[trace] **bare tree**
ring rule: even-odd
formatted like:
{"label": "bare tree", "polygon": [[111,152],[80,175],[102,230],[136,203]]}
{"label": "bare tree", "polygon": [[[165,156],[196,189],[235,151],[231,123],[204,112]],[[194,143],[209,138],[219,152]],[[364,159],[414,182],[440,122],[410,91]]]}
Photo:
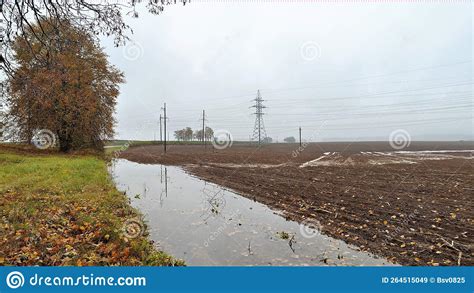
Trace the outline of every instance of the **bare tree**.
{"label": "bare tree", "polygon": [[175,138],[179,141],[184,140],[185,138],[184,129],[180,129],[182,130],[176,130],[174,133]]}
{"label": "bare tree", "polygon": [[287,143],[295,143],[296,141],[296,139],[292,136],[290,137],[283,138],[285,139],[283,140]]}
{"label": "bare tree", "polygon": [[[143,1],[137,0],[35,0],[0,0],[1,40],[0,62],[5,73],[10,76],[12,69],[15,65],[12,56],[11,47],[15,38],[26,35],[28,30],[32,31],[33,23],[46,23],[51,19],[67,20],[72,26],[84,28],[96,37],[101,34],[114,37],[115,44],[118,46],[124,43],[132,32],[131,28],[124,22],[123,14],[139,17],[135,6]],[[180,2],[185,5],[190,0],[148,0],[144,2],[148,11],[153,14],[159,14],[164,10],[164,6]],[[35,42],[42,43],[46,49],[47,47],[48,38],[47,33],[42,27],[34,34]],[[53,22],[49,25],[55,25]],[[60,26],[55,29],[59,30]]]}
{"label": "bare tree", "polygon": [[205,130],[205,138],[207,141],[211,141],[212,140],[214,136],[214,132],[212,128],[208,127],[206,127]]}
{"label": "bare tree", "polygon": [[203,131],[201,130],[196,130],[193,135],[193,138],[199,141],[202,141],[203,135]]}
{"label": "bare tree", "polygon": [[191,127],[185,127],[187,128],[183,129],[184,133],[184,138],[187,142],[188,141],[192,140],[193,136],[193,131]]}

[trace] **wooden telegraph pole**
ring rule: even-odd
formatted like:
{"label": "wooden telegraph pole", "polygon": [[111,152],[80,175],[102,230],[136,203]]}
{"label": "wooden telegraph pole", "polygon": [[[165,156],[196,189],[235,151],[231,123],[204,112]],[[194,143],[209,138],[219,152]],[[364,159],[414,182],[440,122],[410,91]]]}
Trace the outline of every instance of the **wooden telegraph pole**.
{"label": "wooden telegraph pole", "polygon": [[301,131],[301,127],[299,127],[299,146],[301,147],[302,146]]}

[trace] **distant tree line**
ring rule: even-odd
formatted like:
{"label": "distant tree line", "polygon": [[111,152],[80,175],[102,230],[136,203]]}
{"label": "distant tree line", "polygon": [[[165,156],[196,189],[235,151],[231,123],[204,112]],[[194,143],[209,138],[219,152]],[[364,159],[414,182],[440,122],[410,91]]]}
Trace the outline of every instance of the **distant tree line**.
{"label": "distant tree line", "polygon": [[291,137],[287,137],[283,140],[287,143],[295,143],[296,141],[296,139],[292,136]]}
{"label": "distant tree line", "polygon": [[[203,139],[203,131],[202,129],[194,131],[193,131],[191,127],[187,127],[185,128],[180,130],[176,130],[174,133],[175,138],[179,141],[190,141],[195,140],[202,141]],[[204,133],[204,137],[206,141],[210,141],[214,138],[214,133],[213,129],[209,127],[205,127]]]}
{"label": "distant tree line", "polygon": [[273,141],[274,140],[270,137],[266,137],[262,139],[262,143],[272,143]]}

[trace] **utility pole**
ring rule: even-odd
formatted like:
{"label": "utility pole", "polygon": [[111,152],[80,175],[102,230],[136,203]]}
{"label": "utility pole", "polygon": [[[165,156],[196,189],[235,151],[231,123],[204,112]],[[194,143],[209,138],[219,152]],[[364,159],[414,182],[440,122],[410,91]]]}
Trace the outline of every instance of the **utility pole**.
{"label": "utility pole", "polygon": [[167,124],[166,109],[166,103],[164,103],[164,109],[163,107],[164,113],[164,132],[165,136],[164,143],[164,152],[166,155],[167,147],[167,140],[166,136],[167,130],[166,122]]}
{"label": "utility pole", "polygon": [[260,94],[260,92],[258,89],[256,99],[254,99],[256,105],[250,106],[256,109],[255,113],[256,117],[253,133],[253,135],[252,139],[257,139],[258,137],[258,142],[260,146],[263,137],[264,140],[267,136],[264,125],[263,116],[264,114],[263,109],[266,108],[263,104],[263,100]]}
{"label": "utility pole", "polygon": [[299,142],[300,148],[302,146],[301,133],[301,127],[299,127]]}

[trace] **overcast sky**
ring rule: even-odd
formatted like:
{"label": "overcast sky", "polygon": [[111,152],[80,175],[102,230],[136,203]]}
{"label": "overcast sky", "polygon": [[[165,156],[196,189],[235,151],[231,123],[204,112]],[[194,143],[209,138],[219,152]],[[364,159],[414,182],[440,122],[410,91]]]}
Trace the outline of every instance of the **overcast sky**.
{"label": "overcast sky", "polygon": [[319,141],[387,140],[392,132],[402,129],[408,132],[413,140],[448,140],[473,139],[473,118],[472,65],[473,43],[472,4],[431,4],[427,3],[381,4],[238,3],[203,3],[195,1],[185,5],[166,6],[164,13],[158,16],[151,15],[142,8],[138,19],[126,18],[134,31],[132,42],[125,47],[114,48],[112,39],[103,38],[102,43],[113,64],[124,71],[127,82],[121,88],[117,112],[117,138],[150,140],[159,137],[159,117],[162,104],[167,102],[170,137],[175,130],[189,126],[196,130],[201,127],[202,110],[206,109],[207,123],[211,128],[228,130],[236,140],[247,139],[252,134],[255,118],[250,107],[259,88],[266,106],[264,118],[267,134],[275,140],[298,135],[298,126],[302,127],[304,140]]}

